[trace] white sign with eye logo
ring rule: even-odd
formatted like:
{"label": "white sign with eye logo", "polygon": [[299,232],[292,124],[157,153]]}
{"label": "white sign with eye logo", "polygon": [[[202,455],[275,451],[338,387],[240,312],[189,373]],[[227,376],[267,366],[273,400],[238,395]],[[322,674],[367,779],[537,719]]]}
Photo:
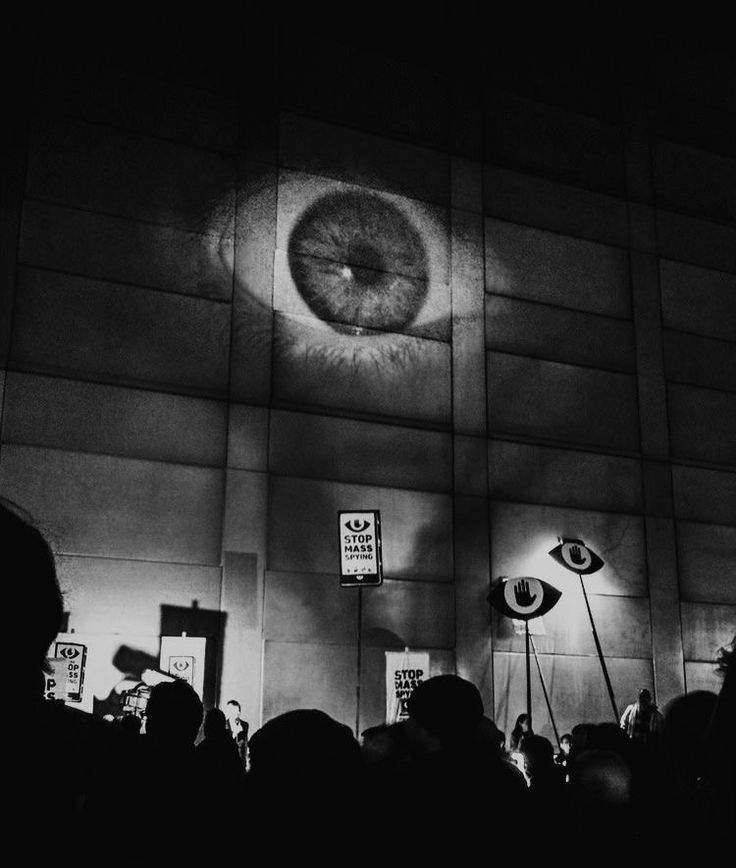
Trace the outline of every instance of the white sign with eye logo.
{"label": "white sign with eye logo", "polygon": [[504,587],[504,599],[510,610],[527,619],[536,611],[541,608],[544,598],[544,589],[542,583],[534,577],[520,577],[516,579],[507,581]]}
{"label": "white sign with eye logo", "polygon": [[382,584],[381,535],[380,512],[376,510],[370,511],[342,511],[338,512],[340,556],[340,584],[344,587],[359,586],[376,586]]}
{"label": "white sign with eye logo", "polygon": [[202,637],[172,636],[161,636],[160,670],[190,684],[198,694],[201,700],[203,695],[206,646],[206,638]]}
{"label": "white sign with eye logo", "polygon": [[70,702],[81,703],[82,699],[86,660],[86,646],[80,643],[57,641],[55,647],[55,657],[67,660],[66,700]]}

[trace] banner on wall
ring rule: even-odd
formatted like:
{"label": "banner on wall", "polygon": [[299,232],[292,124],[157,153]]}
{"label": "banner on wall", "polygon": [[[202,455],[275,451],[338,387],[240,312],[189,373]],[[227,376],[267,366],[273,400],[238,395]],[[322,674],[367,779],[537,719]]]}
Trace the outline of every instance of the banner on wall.
{"label": "banner on wall", "polygon": [[390,724],[405,720],[409,717],[406,707],[406,702],[415,688],[423,681],[429,678],[430,657],[428,652],[412,652],[408,650],[401,652],[386,652],[386,723]]}
{"label": "banner on wall", "polygon": [[172,636],[161,636],[160,669],[165,672],[190,684],[202,700],[203,695],[206,646],[206,638],[202,637]]}

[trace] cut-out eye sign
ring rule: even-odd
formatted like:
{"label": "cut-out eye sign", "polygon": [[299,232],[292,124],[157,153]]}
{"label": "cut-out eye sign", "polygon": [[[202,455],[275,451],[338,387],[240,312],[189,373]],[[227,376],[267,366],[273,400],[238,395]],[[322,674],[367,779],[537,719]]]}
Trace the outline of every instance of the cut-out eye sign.
{"label": "cut-out eye sign", "polygon": [[565,568],[579,574],[591,574],[601,569],[604,565],[602,559],[585,545],[582,541],[577,539],[566,538],[560,540],[559,545],[549,552],[549,555]]}
{"label": "cut-out eye sign", "polygon": [[505,579],[497,583],[487,598],[489,603],[499,612],[508,617],[520,620],[527,620],[540,617],[549,612],[559,600],[561,593],[558,589],[544,581],[533,577],[523,576]]}

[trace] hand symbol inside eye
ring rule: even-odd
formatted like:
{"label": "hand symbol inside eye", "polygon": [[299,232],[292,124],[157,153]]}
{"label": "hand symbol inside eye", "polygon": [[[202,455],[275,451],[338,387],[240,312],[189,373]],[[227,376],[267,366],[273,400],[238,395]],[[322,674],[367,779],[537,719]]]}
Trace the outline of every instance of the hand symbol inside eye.
{"label": "hand symbol inside eye", "polygon": [[585,562],[585,559],[581,552],[579,545],[574,545],[570,547],[569,552],[570,561],[574,564],[581,565]]}
{"label": "hand symbol inside eye", "polygon": [[528,608],[533,604],[537,596],[536,594],[530,594],[529,589],[529,584],[527,580],[523,579],[514,586],[514,594],[517,605],[521,608]]}

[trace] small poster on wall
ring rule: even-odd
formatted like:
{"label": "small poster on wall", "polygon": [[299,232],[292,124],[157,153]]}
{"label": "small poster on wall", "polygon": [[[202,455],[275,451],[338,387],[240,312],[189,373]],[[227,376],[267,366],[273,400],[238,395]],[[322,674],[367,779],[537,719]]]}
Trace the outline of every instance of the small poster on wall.
{"label": "small poster on wall", "polygon": [[429,677],[430,656],[428,652],[412,652],[407,649],[402,652],[386,652],[386,723],[390,724],[405,720],[409,717],[406,707],[406,702],[415,688],[423,681]]}
{"label": "small poster on wall", "polygon": [[82,703],[87,650],[85,645],[77,642],[71,642],[57,641],[55,645],[55,657],[67,660],[66,695],[66,702]]}
{"label": "small poster on wall", "polygon": [[49,658],[47,662],[49,671],[45,673],[44,694],[44,699],[55,701],[66,701],[67,677],[67,661],[63,658]]}
{"label": "small poster on wall", "polygon": [[201,699],[203,695],[206,646],[206,639],[202,637],[189,637],[183,636],[161,636],[160,667],[162,671],[187,682],[193,687]]}

